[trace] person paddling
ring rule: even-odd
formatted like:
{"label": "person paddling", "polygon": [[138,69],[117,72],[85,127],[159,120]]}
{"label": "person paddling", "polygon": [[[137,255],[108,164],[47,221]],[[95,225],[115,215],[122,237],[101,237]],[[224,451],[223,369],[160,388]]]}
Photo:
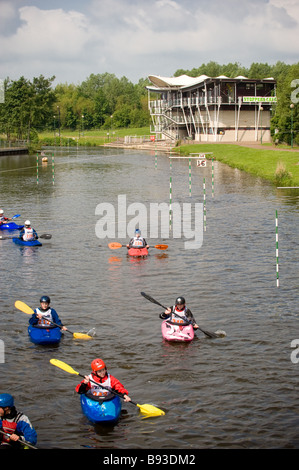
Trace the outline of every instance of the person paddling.
{"label": "person paddling", "polygon": [[31,227],[31,222],[28,220],[27,219],[24,223],[24,228],[20,231],[19,238],[25,241],[37,240],[39,238],[36,231]]}
{"label": "person paddling", "polygon": [[140,229],[136,229],[135,231],[135,235],[129,242],[129,244],[127,244],[127,248],[147,248],[148,250],[149,246],[144,237],[141,237],[141,233]]}
{"label": "person paddling", "polygon": [[0,434],[0,446],[10,445],[18,447],[21,445],[17,441],[25,441],[33,445],[37,443],[37,434],[28,417],[21,412],[17,411],[14,405],[14,399],[12,395],[7,393],[0,393],[0,430],[2,431]]}
{"label": "person paddling", "polygon": [[1,208],[0,210],[0,225],[5,224],[8,222],[14,220],[11,218],[5,217],[4,214],[4,212]]}
{"label": "person paddling", "polygon": [[67,328],[63,326],[61,321],[55,309],[50,308],[50,297],[45,295],[40,298],[40,307],[35,309],[34,312],[29,320],[30,325],[42,328],[48,328],[51,326],[51,322],[58,324],[56,325],[61,325],[61,329],[65,331]]}
{"label": "person paddling", "polygon": [[132,401],[128,394],[128,392],[120,382],[115,377],[108,373],[105,362],[99,358],[95,358],[91,363],[91,367],[92,371],[90,375],[86,375],[83,381],[80,382],[76,387],[76,392],[80,394],[88,394],[90,397],[95,399],[102,398],[104,399],[109,397],[109,390],[114,390],[121,395],[125,402]]}
{"label": "person paddling", "polygon": [[199,328],[192,313],[190,309],[186,307],[185,297],[178,297],[175,302],[175,305],[166,309],[166,310],[158,316],[164,320],[166,319],[169,323],[178,325],[182,326],[191,323],[194,329],[198,329]]}

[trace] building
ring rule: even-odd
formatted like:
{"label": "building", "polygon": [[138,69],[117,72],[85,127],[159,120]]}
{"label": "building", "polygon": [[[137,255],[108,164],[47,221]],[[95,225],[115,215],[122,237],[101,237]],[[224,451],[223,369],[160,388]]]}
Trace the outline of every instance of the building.
{"label": "building", "polygon": [[204,142],[231,142],[235,141],[244,142],[271,142],[270,127],[271,108],[276,102],[276,82],[273,78],[257,79],[251,79],[241,76],[230,78],[225,76],[211,77],[204,75],[195,78],[185,75],[170,78],[152,75],[148,77],[151,83],[148,87],[148,104],[153,124],[151,131],[157,138],[174,140],[187,139]]}

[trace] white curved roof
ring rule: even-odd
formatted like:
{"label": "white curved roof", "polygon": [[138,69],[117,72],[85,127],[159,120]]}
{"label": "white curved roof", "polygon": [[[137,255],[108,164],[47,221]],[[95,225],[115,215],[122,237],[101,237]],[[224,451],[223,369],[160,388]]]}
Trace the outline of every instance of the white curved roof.
{"label": "white curved roof", "polygon": [[[254,80],[247,77],[240,75],[234,78],[226,77],[225,75],[221,75],[217,77],[210,77],[206,75],[201,75],[197,77],[191,77],[185,74],[177,77],[164,77],[156,75],[149,75],[148,77],[151,82],[154,86],[147,86],[146,88],[153,90],[165,89],[170,88],[182,88],[196,85],[208,79],[213,78],[233,80]],[[270,77],[263,80],[275,80],[271,77]]]}
{"label": "white curved roof", "polygon": [[151,82],[157,87],[159,88],[170,87],[178,87],[191,86],[201,82],[210,77],[206,76],[207,75],[202,75],[198,77],[191,77],[186,75],[182,75],[178,77],[163,77],[156,75],[149,75],[148,77]]}

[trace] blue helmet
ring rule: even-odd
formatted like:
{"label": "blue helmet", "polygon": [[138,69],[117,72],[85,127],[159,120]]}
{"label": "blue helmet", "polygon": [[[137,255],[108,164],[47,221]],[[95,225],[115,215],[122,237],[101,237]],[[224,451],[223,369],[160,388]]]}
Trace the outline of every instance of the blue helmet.
{"label": "blue helmet", "polygon": [[137,234],[141,235],[141,230],[140,229],[136,229],[135,232],[136,236]]}
{"label": "blue helmet", "polygon": [[40,298],[40,303],[44,302],[50,304],[50,297],[49,297],[45,295]]}
{"label": "blue helmet", "polygon": [[14,405],[14,399],[12,395],[5,393],[1,394],[0,395],[0,406],[1,408],[8,407],[13,407]]}

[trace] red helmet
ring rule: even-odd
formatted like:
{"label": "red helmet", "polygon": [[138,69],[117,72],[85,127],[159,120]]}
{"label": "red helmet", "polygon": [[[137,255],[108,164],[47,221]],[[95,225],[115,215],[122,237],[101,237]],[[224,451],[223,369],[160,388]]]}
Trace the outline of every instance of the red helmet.
{"label": "red helmet", "polygon": [[106,366],[103,360],[98,358],[92,361],[91,366],[92,370],[95,372],[104,368],[106,368]]}

